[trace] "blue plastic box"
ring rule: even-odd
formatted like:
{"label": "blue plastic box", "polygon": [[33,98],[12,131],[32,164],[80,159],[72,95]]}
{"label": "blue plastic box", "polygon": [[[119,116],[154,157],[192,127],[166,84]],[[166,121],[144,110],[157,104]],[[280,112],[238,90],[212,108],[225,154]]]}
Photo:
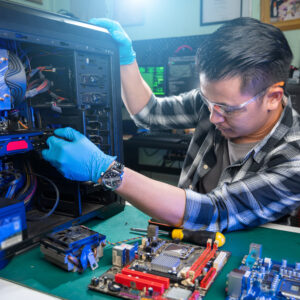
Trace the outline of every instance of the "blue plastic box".
{"label": "blue plastic box", "polygon": [[0,269],[4,268],[9,261],[9,259],[14,255],[12,250],[10,249],[17,244],[22,242],[26,236],[27,231],[25,211],[24,203],[19,201],[4,198],[0,198]]}

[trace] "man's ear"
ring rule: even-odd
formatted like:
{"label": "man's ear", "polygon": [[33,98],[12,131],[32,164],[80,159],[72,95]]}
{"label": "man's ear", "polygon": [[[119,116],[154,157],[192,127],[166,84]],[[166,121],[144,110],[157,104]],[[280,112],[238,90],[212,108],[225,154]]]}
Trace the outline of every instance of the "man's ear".
{"label": "man's ear", "polygon": [[283,88],[279,86],[274,86],[270,87],[266,95],[267,99],[267,105],[269,110],[276,110],[281,104],[282,99],[284,94]]}

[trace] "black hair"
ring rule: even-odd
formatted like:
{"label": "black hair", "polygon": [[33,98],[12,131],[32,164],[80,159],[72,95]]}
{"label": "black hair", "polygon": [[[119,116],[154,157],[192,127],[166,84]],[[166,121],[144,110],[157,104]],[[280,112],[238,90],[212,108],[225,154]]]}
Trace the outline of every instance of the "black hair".
{"label": "black hair", "polygon": [[242,17],[228,22],[223,25],[213,33],[208,36],[198,50],[196,57],[196,65],[199,72],[205,74],[208,81],[217,81],[222,79],[240,76],[242,80],[241,89],[241,93],[250,92],[257,93],[271,85],[278,82],[287,80],[289,72],[290,65],[293,55],[286,39],[281,30],[272,25],[260,22],[259,20],[247,17]]}

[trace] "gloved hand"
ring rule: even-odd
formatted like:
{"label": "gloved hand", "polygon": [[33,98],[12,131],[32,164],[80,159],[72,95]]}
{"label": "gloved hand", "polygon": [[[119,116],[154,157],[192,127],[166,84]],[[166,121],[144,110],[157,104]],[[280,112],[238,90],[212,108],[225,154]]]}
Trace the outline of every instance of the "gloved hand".
{"label": "gloved hand", "polygon": [[131,64],[135,61],[136,55],[136,54],[132,47],[132,41],[119,23],[115,21],[109,19],[103,18],[93,18],[88,21],[92,24],[99,26],[107,29],[115,41],[119,44],[120,64],[122,65],[126,65]]}
{"label": "gloved hand", "polygon": [[92,181],[96,183],[100,177],[101,173],[106,171],[110,165],[116,158],[105,154],[87,138],[79,132],[69,127],[65,128],[61,128],[54,131],[55,136],[52,136],[47,139],[47,143],[50,149],[43,149],[42,154],[43,158],[48,161],[62,173],[68,179],[80,181]]}

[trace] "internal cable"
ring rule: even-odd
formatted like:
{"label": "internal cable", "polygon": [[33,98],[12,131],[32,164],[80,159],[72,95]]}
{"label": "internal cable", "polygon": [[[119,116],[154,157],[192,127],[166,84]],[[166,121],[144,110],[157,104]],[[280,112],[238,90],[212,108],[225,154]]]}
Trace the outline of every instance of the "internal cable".
{"label": "internal cable", "polygon": [[47,218],[51,215],[52,215],[56,208],[59,202],[59,191],[56,185],[53,181],[46,177],[42,175],[36,173],[32,173],[30,174],[41,178],[49,182],[53,187],[55,191],[56,195],[55,203],[54,204],[50,211],[44,215],[39,217],[27,217],[27,220],[32,221],[38,221],[43,220]]}
{"label": "internal cable", "polygon": [[[22,190],[20,191],[16,197],[17,200],[24,201],[24,204],[27,205],[30,199],[27,198],[26,194],[30,194],[34,187],[33,188],[32,182],[33,177],[34,176],[30,175],[31,171],[31,166],[29,162],[27,161],[25,161],[24,166],[24,171],[26,178],[26,183]],[[25,201],[26,198],[26,203]]]}
{"label": "internal cable", "polygon": [[28,129],[28,126],[23,123],[19,120],[18,121],[18,122],[21,126],[22,127],[25,129]]}
{"label": "internal cable", "polygon": [[33,178],[34,182],[31,189],[28,194],[24,199],[23,201],[24,201],[25,206],[26,206],[30,203],[31,199],[32,199],[37,187],[37,181],[36,176],[33,176],[34,180]]}

